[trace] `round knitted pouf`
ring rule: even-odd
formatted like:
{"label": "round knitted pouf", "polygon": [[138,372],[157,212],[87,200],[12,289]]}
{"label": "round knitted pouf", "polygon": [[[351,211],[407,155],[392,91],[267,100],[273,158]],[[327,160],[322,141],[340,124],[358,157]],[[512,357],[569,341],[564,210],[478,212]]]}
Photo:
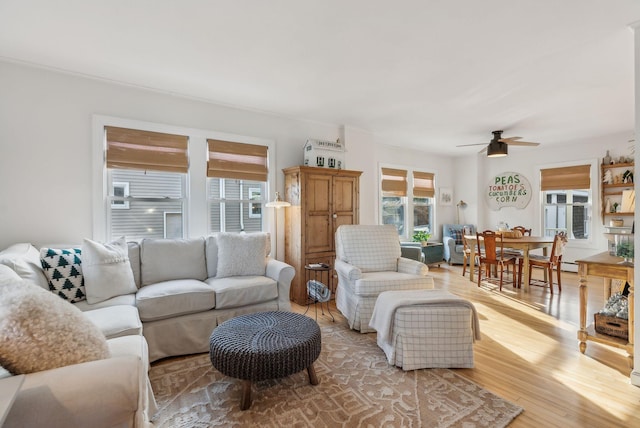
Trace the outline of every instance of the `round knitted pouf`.
{"label": "round knitted pouf", "polygon": [[312,319],[300,314],[289,312],[274,311],[242,315],[224,322],[214,329],[210,337],[210,357],[213,367],[225,375],[243,380],[243,392],[240,406],[243,411],[251,406],[251,382],[285,377],[307,369],[310,383],[314,385],[319,383],[313,365],[321,350],[321,335],[319,325]]}

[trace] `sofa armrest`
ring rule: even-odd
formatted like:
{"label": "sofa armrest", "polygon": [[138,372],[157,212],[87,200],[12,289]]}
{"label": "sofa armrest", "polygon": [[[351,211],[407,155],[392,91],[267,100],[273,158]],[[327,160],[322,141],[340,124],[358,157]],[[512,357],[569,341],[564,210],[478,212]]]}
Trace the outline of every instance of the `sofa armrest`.
{"label": "sofa armrest", "polygon": [[412,259],[417,261],[424,262],[424,253],[423,255],[421,244],[416,245],[412,245],[401,243],[401,257]]}
{"label": "sofa armrest", "polygon": [[414,260],[401,257],[398,260],[398,272],[426,276],[429,271],[428,266],[421,262]]}
{"label": "sofa armrest", "polygon": [[349,282],[354,282],[362,277],[362,270],[355,266],[338,259],[336,259],[334,263],[334,267],[339,277],[343,278]]}
{"label": "sofa armrest", "polygon": [[267,263],[266,270],[266,276],[278,282],[278,308],[282,311],[291,311],[290,294],[290,288],[292,279],[295,275],[295,271],[293,267],[283,262],[270,258]]}
{"label": "sofa armrest", "polygon": [[446,236],[444,237],[443,238],[443,257],[446,262],[449,262],[453,253],[455,253],[455,246],[456,246],[454,237]]}
{"label": "sofa armrest", "polygon": [[53,427],[72,426],[102,427],[123,426],[148,426],[148,420],[144,414],[146,409],[140,409],[140,382],[141,376],[147,377],[141,358],[134,356],[121,356],[62,367],[25,375],[25,380],[5,421],[4,428],[47,426]]}

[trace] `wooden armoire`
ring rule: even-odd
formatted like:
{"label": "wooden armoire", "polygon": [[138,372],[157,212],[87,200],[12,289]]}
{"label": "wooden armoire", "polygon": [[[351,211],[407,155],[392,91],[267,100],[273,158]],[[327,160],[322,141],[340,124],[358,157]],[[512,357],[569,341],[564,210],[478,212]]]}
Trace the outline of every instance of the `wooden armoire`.
{"label": "wooden armoire", "polygon": [[301,166],[283,169],[285,180],[285,200],[291,203],[291,207],[285,209],[285,262],[294,267],[295,276],[291,284],[290,295],[291,300],[301,305],[307,305],[307,297],[305,265],[313,263],[325,263],[331,267],[329,278],[322,281],[332,290],[332,299],[337,285],[337,278],[333,268],[335,256],[335,231],[341,224],[359,224],[359,179],[361,171],[340,170],[325,168]]}

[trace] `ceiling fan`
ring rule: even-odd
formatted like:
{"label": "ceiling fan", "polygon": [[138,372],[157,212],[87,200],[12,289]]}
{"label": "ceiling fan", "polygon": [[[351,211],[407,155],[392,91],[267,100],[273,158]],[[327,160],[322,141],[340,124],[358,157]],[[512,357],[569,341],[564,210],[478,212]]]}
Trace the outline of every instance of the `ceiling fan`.
{"label": "ceiling fan", "polygon": [[[503,130],[497,130],[492,132],[494,137],[487,146],[480,151],[481,154],[486,151],[488,157],[498,157],[507,156],[508,152],[508,145],[533,146],[538,146],[540,143],[533,142],[519,141],[522,137],[513,137],[503,138],[502,136]],[[475,144],[459,145],[456,147],[462,147],[479,145],[483,145],[486,143],[477,143]]]}

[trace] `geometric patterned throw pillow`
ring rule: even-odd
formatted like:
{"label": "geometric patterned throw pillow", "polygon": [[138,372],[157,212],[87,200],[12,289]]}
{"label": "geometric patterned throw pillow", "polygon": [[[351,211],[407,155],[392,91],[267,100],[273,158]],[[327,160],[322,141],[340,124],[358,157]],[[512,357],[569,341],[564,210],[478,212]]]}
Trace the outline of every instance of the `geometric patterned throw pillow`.
{"label": "geometric patterned throw pillow", "polygon": [[454,228],[450,228],[450,236],[455,239],[455,244],[458,245],[462,245],[463,243],[463,233],[461,229]]}
{"label": "geometric patterned throw pillow", "polygon": [[86,296],[81,264],[81,248],[61,249],[42,248],[40,254],[42,267],[49,282],[49,289],[60,297],[72,303],[78,302],[86,299]]}

